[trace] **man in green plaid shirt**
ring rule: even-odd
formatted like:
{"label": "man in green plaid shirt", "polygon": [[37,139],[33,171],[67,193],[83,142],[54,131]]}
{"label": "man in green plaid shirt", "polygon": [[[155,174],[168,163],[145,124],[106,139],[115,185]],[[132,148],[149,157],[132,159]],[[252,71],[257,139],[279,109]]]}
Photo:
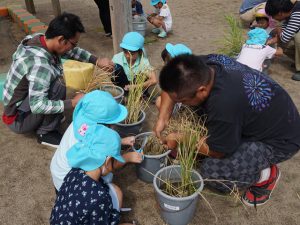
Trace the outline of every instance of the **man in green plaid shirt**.
{"label": "man in green plaid shirt", "polygon": [[79,100],[83,97],[83,94],[78,94],[72,99],[66,99],[66,89],[63,77],[63,70],[61,61],[61,57],[92,63],[100,67],[112,67],[113,63],[109,59],[105,58],[101,59],[82,49],[77,46],[81,33],[85,32],[84,28],[78,16],[68,13],[64,13],[51,21],[45,35],[39,34],[28,36],[21,42],[13,56],[13,62],[7,76],[3,92],[4,112],[2,119],[5,124],[13,131],[17,133],[24,133],[36,131],[39,143],[56,147],[59,143],[62,136],[57,130],[63,117],[63,112],[67,109],[74,108]]}

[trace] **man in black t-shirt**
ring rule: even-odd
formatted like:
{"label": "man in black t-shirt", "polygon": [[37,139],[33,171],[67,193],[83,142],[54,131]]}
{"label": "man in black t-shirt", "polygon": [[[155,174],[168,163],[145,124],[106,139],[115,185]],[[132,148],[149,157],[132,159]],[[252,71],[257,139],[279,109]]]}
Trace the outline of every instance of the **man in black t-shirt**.
{"label": "man in black t-shirt", "polygon": [[161,134],[170,117],[174,103],[179,102],[192,106],[200,107],[207,116],[206,125],[208,129],[208,137],[205,144],[200,147],[199,153],[208,154],[208,158],[204,159],[200,168],[201,175],[205,178],[220,180],[226,180],[229,182],[211,182],[207,184],[224,192],[235,185],[239,188],[247,189],[242,199],[245,204],[251,206],[262,205],[268,200],[280,176],[280,172],[276,164],[288,159],[297,153],[300,148],[300,119],[299,114],[291,98],[285,90],[269,77],[258,71],[241,64],[226,56],[220,55],[209,55],[205,56],[183,55],[175,58],[162,69],[160,76],[160,85],[163,91],[159,118],[154,129],[157,136]]}

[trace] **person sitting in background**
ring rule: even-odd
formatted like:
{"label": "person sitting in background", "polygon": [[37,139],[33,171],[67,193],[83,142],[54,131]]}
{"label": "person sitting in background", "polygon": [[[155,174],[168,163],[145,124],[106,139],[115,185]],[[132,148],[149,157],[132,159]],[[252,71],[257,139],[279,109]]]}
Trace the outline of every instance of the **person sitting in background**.
{"label": "person sitting in background", "polygon": [[100,59],[83,49],[77,47],[81,33],[85,32],[84,28],[79,17],[73,14],[68,13],[64,13],[51,21],[45,34],[36,34],[27,36],[18,47],[13,56],[13,61],[7,76],[4,87],[3,96],[4,112],[2,118],[3,122],[15,133],[21,134],[35,131],[37,135],[37,141],[42,144],[57,147],[61,140],[62,136],[58,131],[63,116],[63,112],[76,106],[83,94],[78,94],[72,99],[66,99],[66,88],[63,76],[63,69],[61,57],[91,63],[100,67],[113,67],[111,60],[105,58]]}
{"label": "person sitting in background", "polygon": [[142,16],[144,14],[143,9],[143,7],[141,3],[137,0],[133,0],[131,1],[132,11],[132,15],[133,17],[138,16]]}
{"label": "person sitting in background", "polygon": [[273,44],[277,43],[284,49],[284,53],[295,60],[295,64],[296,72],[292,77],[293,80],[300,81],[300,32],[299,34],[300,26],[300,2],[296,1],[286,0],[268,0],[266,4],[265,10],[267,14],[276,20],[283,21],[282,28],[277,28],[272,32],[274,37],[268,41],[268,44]]}
{"label": "person sitting in background", "polygon": [[283,54],[283,50],[279,47],[276,49],[268,45],[266,45],[267,39],[268,41],[269,36],[266,30],[261,28],[256,28],[254,29],[249,31],[248,34],[248,39],[245,44],[244,44],[240,53],[237,58],[237,61],[254,69],[258,70],[262,72],[263,70],[263,64],[266,59],[271,59],[274,55],[277,56],[282,56]]}
{"label": "person sitting in background", "polygon": [[269,16],[265,13],[265,9],[260,9],[256,12],[255,17],[255,21],[252,23],[250,28],[253,28],[258,27],[266,30],[268,34],[270,34],[272,30],[276,27],[276,22]]}
{"label": "person sitting in background", "polygon": [[123,51],[113,56],[112,60],[115,65],[115,76],[113,76],[112,80],[114,84],[121,87],[126,91],[127,91],[131,88],[130,83],[140,71],[149,71],[148,75],[149,79],[142,85],[147,88],[156,84],[157,80],[156,75],[148,60],[144,47],[144,37],[137,32],[127,32],[124,36],[120,45]]}
{"label": "person sitting in background", "polygon": [[262,9],[266,6],[265,5],[266,0],[243,0],[242,4],[240,7],[239,14],[240,12],[240,18],[247,27],[255,20],[255,16],[256,12],[260,9]]}
{"label": "person sitting in background", "polygon": [[[71,166],[68,161],[67,158],[68,151],[75,145],[80,142],[81,142],[90,126],[100,124],[108,126],[122,121],[127,117],[127,109],[122,105],[117,103],[110,93],[98,90],[95,90],[85,95],[78,103],[73,114],[73,121],[64,134],[62,140],[51,161],[50,168],[51,173],[56,192],[60,190],[62,184],[65,177],[71,169]],[[129,152],[122,155],[126,163],[136,163],[140,162],[142,158],[141,154],[134,152]],[[132,136],[121,139],[121,144],[131,146],[134,144],[135,138]],[[114,167],[114,168],[118,168],[124,165],[124,163],[120,163],[116,161]],[[111,178],[107,177],[106,182],[111,183]]]}
{"label": "person sitting in background", "polygon": [[66,176],[57,196],[54,206],[51,213],[50,220],[50,225],[63,224],[87,224],[102,225],[113,224],[118,225],[120,221],[120,212],[123,202],[123,195],[121,189],[116,185],[111,183],[107,184],[102,178],[113,171],[116,162],[124,164],[125,160],[120,154],[121,139],[117,132],[102,125],[95,124],[88,127],[82,140],[71,147],[67,154],[67,159],[72,168]]}
{"label": "person sitting in background", "polygon": [[157,12],[152,14],[147,17],[148,21],[156,27],[151,31],[154,33],[159,35],[157,36],[163,38],[167,37],[167,33],[171,31],[172,25],[172,16],[169,7],[166,3],[166,0],[151,0],[151,5],[154,6]]}

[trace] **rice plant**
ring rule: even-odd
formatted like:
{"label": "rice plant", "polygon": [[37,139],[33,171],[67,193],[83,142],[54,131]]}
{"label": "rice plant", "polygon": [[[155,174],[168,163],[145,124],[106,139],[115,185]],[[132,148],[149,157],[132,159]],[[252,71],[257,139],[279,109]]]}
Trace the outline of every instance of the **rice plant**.
{"label": "rice plant", "polygon": [[[147,87],[144,87],[144,84],[148,78],[148,76],[151,70],[152,69],[147,67],[142,63],[141,62],[137,70],[138,71],[133,71],[132,66],[132,61],[130,57],[130,63],[129,61],[130,69],[130,86],[128,94],[126,106],[128,110],[128,115],[125,121],[124,120],[125,124],[129,124],[134,123],[139,121],[141,114],[142,110],[143,112],[149,104],[150,99],[154,92],[154,88],[150,95],[150,97],[148,97],[148,100],[143,99],[143,95],[144,93],[147,89]],[[144,58],[143,54],[140,61],[143,62],[143,56]]]}
{"label": "rice plant", "polygon": [[[148,136],[146,141],[147,141],[143,149],[144,154],[147,155],[158,155],[163,154],[167,150],[166,148],[154,134]],[[142,140],[136,140],[138,146],[140,146],[142,145],[142,142],[146,139],[144,138],[140,139]],[[136,149],[141,148],[139,147]]]}
{"label": "rice plant", "polygon": [[111,77],[113,77],[114,72],[109,72],[108,70],[97,68],[94,72],[91,79],[90,80],[87,84],[84,90],[82,90],[82,92],[87,93],[92,92],[90,91],[101,89],[102,86],[105,85],[113,85],[113,83],[111,81]]}
{"label": "rice plant", "polygon": [[228,28],[225,33],[222,41],[221,42],[222,46],[223,46],[219,51],[220,54],[224,54],[233,57],[237,56],[240,52],[243,44],[245,40],[244,41],[243,33],[240,21],[236,19],[233,15],[225,15],[225,19],[229,27]]}
{"label": "rice plant", "polygon": [[[181,178],[180,182],[174,183],[171,181],[166,181],[165,185],[166,189],[165,191],[169,194],[173,196],[180,197],[188,196],[192,194],[196,191],[196,185],[192,178],[192,172],[194,168],[195,170],[197,160],[196,160],[198,153],[198,149],[203,143],[207,135],[207,130],[204,125],[204,118],[198,118],[192,110],[186,107],[184,111],[177,118],[170,121],[168,131],[178,133],[177,144],[178,142],[177,154],[177,158],[180,164],[181,168]],[[200,144],[199,140],[203,140]]]}

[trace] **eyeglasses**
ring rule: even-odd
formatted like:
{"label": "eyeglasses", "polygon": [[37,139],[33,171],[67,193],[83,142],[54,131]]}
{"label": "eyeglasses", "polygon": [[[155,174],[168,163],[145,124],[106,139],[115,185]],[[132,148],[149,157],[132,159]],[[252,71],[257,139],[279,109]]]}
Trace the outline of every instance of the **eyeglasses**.
{"label": "eyeglasses", "polygon": [[73,42],[68,39],[66,39],[73,47],[74,49],[78,44],[78,42],[76,43]]}

